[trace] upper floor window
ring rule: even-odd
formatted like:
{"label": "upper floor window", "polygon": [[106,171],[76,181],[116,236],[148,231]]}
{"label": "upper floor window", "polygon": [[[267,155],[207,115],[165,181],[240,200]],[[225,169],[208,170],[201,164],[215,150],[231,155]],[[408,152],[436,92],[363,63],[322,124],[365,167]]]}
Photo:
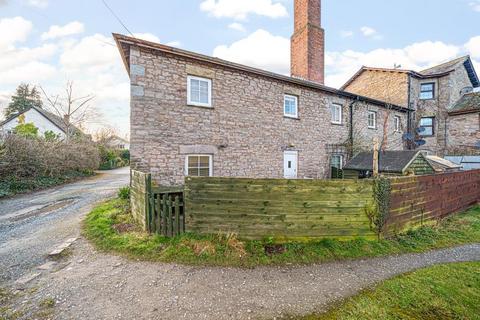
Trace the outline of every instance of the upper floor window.
{"label": "upper floor window", "polygon": [[332,104],[330,108],[331,108],[331,123],[336,124],[342,124],[342,106],[338,104]]}
{"label": "upper floor window", "polygon": [[435,93],[435,84],[433,83],[423,83],[422,85],[421,83],[420,94],[420,99],[424,100],[433,99],[434,99]]}
{"label": "upper floor window", "polygon": [[394,128],[395,132],[401,132],[401,118],[398,116],[394,116]]}
{"label": "upper floor window", "polygon": [[376,129],[377,127],[377,113],[374,111],[368,111],[368,128],[371,129]]}
{"label": "upper floor window", "polygon": [[185,169],[185,173],[187,176],[200,177],[207,177],[212,176],[213,166],[212,159],[212,155],[187,155],[186,158]]}
{"label": "upper floor window", "polygon": [[188,98],[188,104],[190,105],[208,107],[212,107],[212,81],[209,79],[192,76],[188,76],[187,92]]}
{"label": "upper floor window", "polygon": [[422,117],[420,120],[420,127],[421,129],[419,133],[420,136],[433,136],[435,132],[434,129],[434,117]]}
{"label": "upper floor window", "polygon": [[293,118],[297,118],[298,116],[298,97],[290,95],[284,95],[284,116]]}

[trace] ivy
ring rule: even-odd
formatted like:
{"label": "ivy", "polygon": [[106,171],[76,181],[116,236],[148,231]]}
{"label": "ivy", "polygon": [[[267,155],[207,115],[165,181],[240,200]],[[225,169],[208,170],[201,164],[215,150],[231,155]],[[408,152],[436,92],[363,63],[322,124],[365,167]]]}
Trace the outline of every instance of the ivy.
{"label": "ivy", "polygon": [[374,202],[371,206],[366,206],[365,211],[370,221],[370,227],[377,235],[380,238],[384,230],[384,227],[389,216],[390,209],[390,205],[391,183],[389,179],[382,177],[375,179],[373,184]]}

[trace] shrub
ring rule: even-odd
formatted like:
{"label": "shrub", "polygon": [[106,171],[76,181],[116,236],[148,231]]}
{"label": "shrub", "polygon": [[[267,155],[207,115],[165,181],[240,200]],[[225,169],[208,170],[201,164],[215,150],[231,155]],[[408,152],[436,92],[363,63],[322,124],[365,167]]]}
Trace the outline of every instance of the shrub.
{"label": "shrub", "polygon": [[126,186],[119,189],[118,193],[118,197],[121,199],[127,200],[130,199],[130,187]]}

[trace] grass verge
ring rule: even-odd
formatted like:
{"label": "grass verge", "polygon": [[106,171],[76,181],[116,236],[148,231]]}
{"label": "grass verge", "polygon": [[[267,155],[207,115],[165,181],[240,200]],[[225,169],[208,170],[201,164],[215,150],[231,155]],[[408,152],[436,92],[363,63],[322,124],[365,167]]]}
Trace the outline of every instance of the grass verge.
{"label": "grass verge", "polygon": [[203,236],[188,234],[174,238],[167,238],[142,232],[136,227],[129,213],[128,199],[114,199],[98,206],[88,215],[84,223],[84,235],[94,243],[100,250],[117,253],[136,259],[153,261],[172,262],[193,265],[248,267],[263,265],[305,264],[324,262],[336,260],[383,256],[387,255],[419,252],[469,243],[480,242],[480,206],[440,222],[437,226],[423,227],[388,240],[372,241],[361,239],[343,242],[330,239],[307,243],[291,243],[283,245],[275,245],[267,241],[240,241],[233,235],[217,235]]}
{"label": "grass verge", "polygon": [[417,319],[425,320],[448,319],[480,319],[480,262],[460,263],[441,265],[419,270],[402,276],[385,281],[372,290],[367,290],[352,298],[345,301],[325,314],[314,315],[295,319],[302,320],[343,320],[382,319],[386,320],[401,319],[410,320]]}
{"label": "grass verge", "polygon": [[39,190],[48,188],[76,181],[80,179],[94,175],[94,172],[83,172],[75,171],[67,174],[63,176],[51,177],[20,178],[16,177],[7,177],[0,181],[0,199],[4,197],[12,196],[18,194]]}

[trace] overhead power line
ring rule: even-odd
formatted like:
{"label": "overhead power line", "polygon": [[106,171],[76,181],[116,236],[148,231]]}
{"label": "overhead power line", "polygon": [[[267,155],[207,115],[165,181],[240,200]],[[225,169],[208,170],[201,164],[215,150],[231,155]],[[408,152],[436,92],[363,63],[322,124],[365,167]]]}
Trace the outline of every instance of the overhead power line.
{"label": "overhead power line", "polygon": [[129,34],[133,37],[135,37],[133,33],[129,30],[123,22],[113,10],[108,4],[106,1],[107,0],[102,0],[102,1],[104,5],[110,12],[115,18]]}

